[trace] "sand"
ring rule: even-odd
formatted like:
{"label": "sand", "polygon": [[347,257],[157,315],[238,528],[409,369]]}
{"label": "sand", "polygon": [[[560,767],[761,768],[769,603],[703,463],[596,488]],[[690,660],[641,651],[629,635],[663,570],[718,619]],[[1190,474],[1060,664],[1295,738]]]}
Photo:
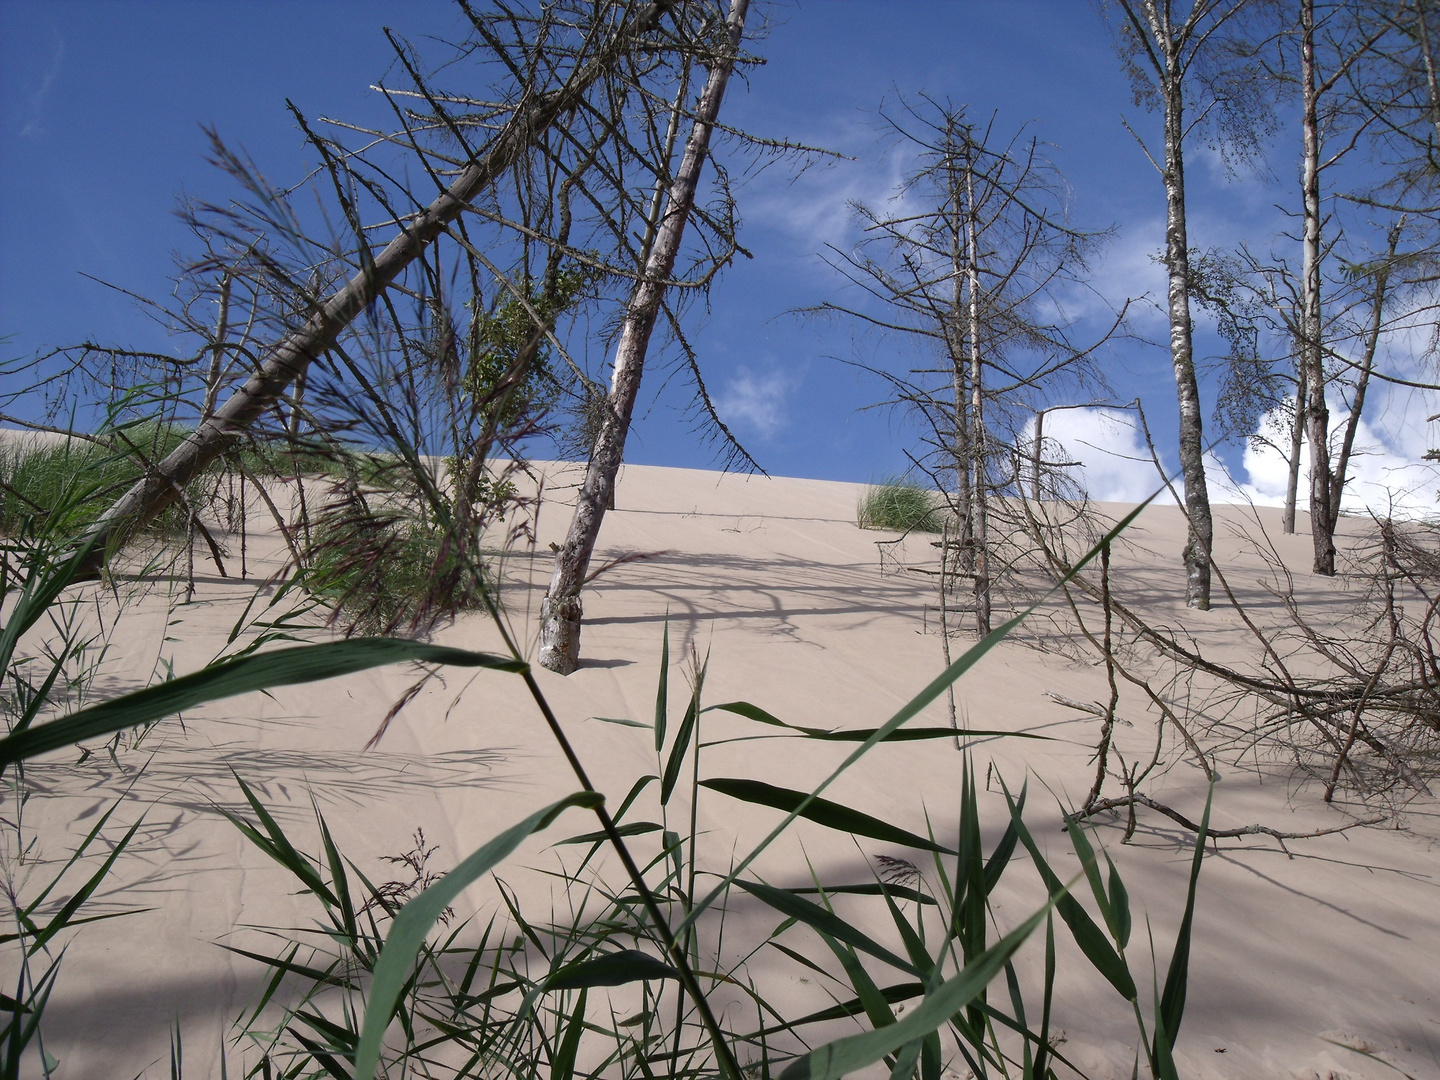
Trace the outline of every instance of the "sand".
{"label": "sand", "polygon": [[[421,827],[442,871],[508,825],[578,787],[517,677],[449,670],[420,690],[372,751],[363,747],[417,672],[399,667],[219,702],[158,726],[119,754],[59,752],[28,767],[35,792],[23,814],[35,851],[11,872],[42,881],[113,802],[120,802],[106,837],[145,818],[92,910],[150,909],[80,929],[69,943],[46,1021],[46,1044],[63,1079],[168,1075],[169,1040],[180,1025],[187,1077],[219,1076],[220,1044],[268,978],[262,966],[220,946],[265,947],[251,926],[308,927],[317,916],[289,879],[218,812],[248,812],[231,771],[251,785],[305,850],[318,851],[317,806],[346,856],[379,881]],[[651,733],[597,718],[652,719],[663,629],[669,623],[673,717],[683,709],[691,655],[708,658],[706,702],[747,700],[796,725],[869,728],[884,721],[943,668],[940,642],[929,539],[861,531],[853,524],[858,485],[626,466],[595,563],[630,555],[586,590],[582,668],[567,679],[539,671],[539,681],[596,785],[615,803],[656,764]],[[1189,996],[1177,1060],[1183,1077],[1393,1077],[1395,1070],[1335,1043],[1363,1048],[1416,1076],[1440,1076],[1440,913],[1435,799],[1403,787],[1364,803],[1345,791],[1330,805],[1285,755],[1237,745],[1217,723],[1243,720],[1198,683],[1189,701],[1206,748],[1220,752],[1213,818],[1218,828],[1260,823],[1288,833],[1332,829],[1379,812],[1384,824],[1282,843],[1266,835],[1224,841],[1206,858],[1199,888]],[[1088,656],[1002,643],[956,686],[957,713],[966,727],[1044,734],[1049,741],[975,740],[987,844],[1006,823],[999,782],[1032,788],[1027,820],[1063,874],[1078,872],[1059,814],[1088,792],[1099,720],[1055,700],[1099,701],[1107,694],[1103,668]],[[251,579],[222,578],[200,560],[194,601],[177,581],[123,582],[118,595],[83,587],[109,646],[91,694],[97,699],[142,686],[159,671],[190,672],[222,653],[260,578],[283,562],[284,548],[257,508],[246,550]],[[1229,663],[1254,665],[1256,646],[1235,610],[1187,611],[1180,595],[1183,521],[1174,507],[1150,507],[1116,551],[1115,591],[1123,601]],[[915,832],[953,833],[963,760],[947,741],[880,746],[826,794]],[[1329,626],[1356,610],[1359,583],[1309,576],[1306,536],[1282,537],[1274,511],[1221,508],[1216,535],[1227,578],[1262,623],[1283,621],[1284,607],[1261,583],[1276,580],[1255,539],[1263,529],[1290,570],[1301,606]],[[1121,844],[1123,818],[1096,817],[1097,834],[1122,872],[1137,910],[1132,962],[1148,975],[1145,921],[1166,958],[1182,911],[1193,833],[1145,809],[1131,844]],[[1069,949],[1063,953],[1055,1014],[1066,1055],[1095,1077],[1129,1076],[1136,1043],[1130,1008]],[[918,859],[915,852],[803,825],[764,855],[754,872],[777,885],[804,884],[811,868],[824,880],[868,880],[879,854]],[[701,773],[800,788],[820,781],[851,747],[787,740],[730,742],[705,750]],[[533,649],[534,617],[576,472],[550,467],[536,551],[509,557],[506,597],[515,634]],[[547,846],[594,823],[574,810],[510,859],[502,875],[525,901],[548,913],[559,859],[576,862],[576,849]],[[707,793],[698,810],[706,851],[717,870],[776,823],[776,813]],[[1203,808],[1207,781],[1172,734],[1145,792],[1195,818]],[[821,987],[773,949],[760,950],[746,972],[795,1013],[830,1004]],[[1130,760],[1149,754],[1158,721],[1137,693],[1125,692],[1117,743]],[[998,918],[1017,924],[1043,897],[1022,853],[998,892]],[[731,913],[725,946],[736,953],[762,941],[781,919],[753,905]],[[480,616],[465,616],[435,635],[445,644],[494,649],[498,635]],[[486,919],[501,909],[492,883],[468,889],[456,913]],[[706,740],[758,732],[749,722],[706,713]],[[1033,982],[1043,957],[1032,943],[1018,967]],[[949,723],[943,695],[914,723]],[[820,960],[825,948],[795,931],[790,943]],[[1359,544],[1366,523],[1346,520],[1342,547]],[[232,1077],[247,1052],[227,1044]]]}

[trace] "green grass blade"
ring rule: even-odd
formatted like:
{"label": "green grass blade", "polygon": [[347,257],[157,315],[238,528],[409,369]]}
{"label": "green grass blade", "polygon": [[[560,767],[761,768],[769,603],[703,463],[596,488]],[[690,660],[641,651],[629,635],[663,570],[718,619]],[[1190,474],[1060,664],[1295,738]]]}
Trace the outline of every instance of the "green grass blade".
{"label": "green grass blade", "polygon": [[428,932],[447,907],[468,886],[513,852],[528,836],[547,827],[561,812],[570,807],[596,808],[603,803],[603,797],[593,792],[578,792],[548,806],[502,832],[405,905],[395,919],[375,969],[356,1055],[354,1080],[374,1080],[382,1040],[410,974],[410,970]]}
{"label": "green grass blade", "polygon": [[1115,931],[1120,948],[1123,949],[1128,945],[1132,924],[1128,893],[1118,871],[1107,854],[1110,903],[1115,916]]}
{"label": "green grass blade", "polygon": [[666,735],[668,712],[668,679],[669,657],[668,614],[667,610],[662,637],[662,649],[656,701],[654,727],[655,751],[658,756],[662,752]]}
{"label": "green grass blade", "polygon": [[[725,711],[770,726],[786,729],[808,738],[827,741],[863,742],[875,735],[878,729],[824,729],[791,724],[781,720],[765,710],[748,702],[737,701],[707,707],[705,711]],[[886,742],[910,741],[943,738],[954,739],[958,733],[952,727],[926,727],[922,728],[903,728],[882,737],[879,741]],[[1050,737],[1036,734],[996,730],[967,730],[959,734],[967,738],[1008,737],[1050,741]],[[722,742],[742,741],[731,738]]]}
{"label": "green grass blade", "polygon": [[[895,1023],[894,1014],[880,989],[860,962],[853,949],[821,931],[817,931],[840,963],[856,994],[856,998],[874,1029]],[[923,993],[923,984],[916,984],[918,993]]]}
{"label": "green grass blade", "polygon": [[1056,904],[1056,909],[1069,929],[1076,943],[1092,964],[1127,1001],[1135,1001],[1139,994],[1127,964],[1088,913],[1068,892],[1042,855],[1028,830],[1017,821],[1021,841],[1030,853],[1036,867]]}
{"label": "green grass blade", "polygon": [[1195,843],[1185,909],[1167,974],[1161,1001],[1156,1036],[1158,1042],[1163,1031],[1172,1047],[1178,1037],[1186,1001],[1188,970],[1195,901],[1198,881],[1202,865],[1214,790],[1212,782]]}
{"label": "green grass blade", "polygon": [[567,1018],[565,1033],[552,1062],[551,1080],[573,1080],[581,1036],[585,1025],[584,1020],[587,992],[582,989],[578,996],[576,1004],[571,1016]]}
{"label": "green grass blade", "polygon": [[[767,1036],[796,1029],[809,1024],[825,1022],[856,1016],[866,1012],[864,1003],[857,997],[788,1022],[765,1027],[755,1034],[761,1036]],[[925,990],[924,984],[919,982],[909,982],[880,988],[879,992],[885,1002],[893,1004],[922,996]]]}
{"label": "green grass blade", "polygon": [[661,806],[666,806],[678,782],[685,758],[694,734],[698,717],[699,688],[698,684],[687,707],[674,739],[662,778],[660,794]]}
{"label": "green grass blade", "polygon": [[998,626],[958,658],[862,743],[807,796],[807,802],[794,809],[757,845],[735,863],[727,874],[694,906],[674,929],[676,935],[682,934],[702,916],[731,886],[735,880],[782,834],[807,806],[874,746],[907,723],[933,702],[1054,594],[1071,580],[1108,544],[1135,520],[1157,495],[1153,495],[1127,514],[1048,591],[1020,613]]}
{"label": "green grass blade", "polygon": [[84,709],[58,720],[0,739],[0,771],[10,765],[74,743],[152,722],[203,703],[257,690],[323,680],[391,663],[417,661],[518,672],[525,669],[525,663],[504,657],[407,640],[383,638],[360,638],[279,650],[223,662],[194,673]]}
{"label": "green grass blade", "polygon": [[927,995],[922,1002],[895,1023],[876,1030],[843,1038],[821,1046],[791,1064],[782,1072],[780,1080],[835,1080],[873,1064],[910,1043],[921,1039],[942,1025],[980,994],[1039,923],[1049,909],[1048,904],[958,973]]}
{"label": "green grass blade", "polygon": [[[618,836],[625,837],[648,834],[662,830],[662,825],[652,822],[636,822],[618,826],[615,831]],[[595,831],[567,838],[556,842],[553,846],[571,845],[585,843],[600,843],[608,840],[610,834],[603,831]]]}
{"label": "green grass blade", "polygon": [[826,909],[791,892],[757,882],[739,880],[735,884],[776,910],[811,927],[820,933],[852,946],[906,973],[919,976],[921,972],[910,962],[884,947],[865,934]]}
{"label": "green grass blade", "polygon": [[937,901],[925,893],[912,888],[880,882],[865,882],[854,884],[796,887],[788,890],[798,895],[817,894],[822,893],[828,895],[864,895],[883,896],[887,895],[900,899],[926,905],[937,906]]}
{"label": "green grass blade", "polygon": [[747,779],[735,778],[715,778],[701,781],[700,786],[743,801],[784,811],[836,830],[917,849],[947,854],[956,854],[952,850],[929,839],[896,827],[882,820],[832,801],[814,797],[802,792]]}
{"label": "green grass blade", "polygon": [[1066,830],[1081,864],[1089,886],[1113,939],[1119,940],[1119,924],[1100,874],[1098,856],[1077,819],[1068,814],[1064,816]]}
{"label": "green grass blade", "polygon": [[278,823],[242,778],[232,770],[232,775],[266,831],[263,835],[246,821],[222,809],[218,811],[228,819],[253,843],[296,877],[310,893],[330,907],[338,906],[339,899],[324,882],[317,866],[295,848]]}
{"label": "green grass blade", "polygon": [[638,950],[626,949],[591,959],[576,961],[556,969],[540,984],[543,992],[618,986],[641,981],[659,979],[679,979],[679,973],[667,963]]}
{"label": "green grass blade", "polygon": [[39,932],[28,946],[27,953],[32,956],[42,949],[54,936],[72,924],[72,918],[78,910],[89,898],[107,875],[116,860],[128,845],[144,821],[143,815],[127,831],[115,845],[102,864],[80,889],[75,892]]}

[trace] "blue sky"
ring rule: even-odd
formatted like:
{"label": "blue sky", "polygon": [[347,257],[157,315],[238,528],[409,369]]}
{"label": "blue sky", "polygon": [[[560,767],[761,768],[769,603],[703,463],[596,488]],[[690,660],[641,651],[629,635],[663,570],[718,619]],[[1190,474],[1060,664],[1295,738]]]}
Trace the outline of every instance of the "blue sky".
{"label": "blue sky", "polygon": [[[1094,287],[1117,304],[1128,297],[1163,298],[1164,277],[1151,258],[1162,242],[1163,202],[1159,179],[1120,120],[1149,136],[1159,119],[1133,104],[1102,18],[1083,0],[812,0],[762,6],[774,25],[756,48],[769,62],[732,87],[722,119],[758,134],[821,145],[852,157],[793,178],[769,169],[740,187],[741,241],[756,255],[728,269],[690,331],[722,413],[762,465],[773,474],[864,481],[901,471],[915,433],[897,413],[866,408],[886,396],[879,381],[842,361],[892,362],[898,346],[839,323],[801,320],[788,311],[845,295],[816,252],[854,240],[847,200],[883,205],[906,163],[880,135],[874,110],[887,95],[924,92],[967,104],[978,119],[997,111],[999,131],[1027,124],[1071,184],[1075,224],[1117,230],[1096,268]],[[304,112],[364,120],[385,115],[368,86],[389,67],[384,24],[414,41],[455,29],[456,13],[446,3],[196,0],[0,0],[0,331],[8,357],[87,339],[172,352],[175,347],[132,299],[83,277],[88,274],[141,295],[167,297],[174,258],[196,247],[173,213],[177,195],[223,198],[227,184],[206,161],[205,124],[245,149],[274,183],[297,180],[310,160],[283,102],[290,97]],[[1190,154],[1191,237],[1198,246],[1264,243],[1284,224],[1274,206],[1294,191],[1294,153],[1278,145],[1265,175],[1228,176],[1215,154],[1197,141]],[[652,371],[628,457],[639,463],[710,467],[714,457],[690,437],[683,393]],[[1162,441],[1174,432],[1175,396],[1165,349],[1133,339],[1108,346],[1102,361],[1119,398],[1141,397]],[[1131,498],[1154,481],[1119,458],[1101,463],[1092,444],[1133,451],[1134,439],[1097,415],[1077,424],[1072,451],[1090,462],[1096,495]],[[1379,469],[1403,464],[1424,449],[1426,404],[1382,395],[1372,437]],[[1255,490],[1275,470],[1230,444],[1216,451],[1224,467]],[[1132,310],[1137,336],[1164,340],[1159,310],[1143,299]],[[1202,319],[1196,352],[1213,355],[1220,346]]]}

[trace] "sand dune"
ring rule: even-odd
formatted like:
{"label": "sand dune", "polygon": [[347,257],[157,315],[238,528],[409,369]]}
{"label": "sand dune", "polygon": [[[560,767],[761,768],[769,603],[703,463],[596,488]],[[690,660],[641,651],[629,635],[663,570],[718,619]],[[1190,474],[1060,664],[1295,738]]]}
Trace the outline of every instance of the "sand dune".
{"label": "sand dune", "polygon": [[[28,768],[37,792],[24,811],[42,859],[59,859],[116,798],[118,821],[146,820],[98,902],[152,910],[82,929],[69,947],[49,1012],[47,1044],[65,1079],[167,1074],[168,1039],[177,1020],[184,1034],[186,1077],[219,1076],[218,1045],[267,978],[260,965],[218,947],[260,940],[237,926],[307,926],[315,918],[281,870],[248,844],[216,810],[245,810],[232,769],[315,851],[314,799],[349,858],[379,881],[421,827],[444,870],[505,826],[578,786],[517,677],[450,670],[420,691],[372,751],[363,746],[417,673],[393,668],[219,703],[159,726],[119,755],[58,753]],[[650,731],[600,721],[653,717],[662,633],[669,622],[672,709],[682,709],[689,656],[709,657],[706,702],[747,700],[792,723],[827,728],[876,726],[942,670],[938,618],[928,537],[876,548],[888,536],[855,528],[857,485],[626,466],[596,561],[634,556],[600,575],[585,596],[584,665],[569,679],[539,672],[539,681],[596,785],[615,803],[656,764]],[[1186,1077],[1389,1077],[1394,1070],[1328,1040],[1365,1048],[1417,1076],[1440,1076],[1440,880],[1435,799],[1402,787],[1365,805],[1347,793],[1328,806],[1285,756],[1235,737],[1236,703],[1199,681],[1184,699],[1199,738],[1220,756],[1213,822],[1223,828],[1259,823],[1292,833],[1329,830],[1379,811],[1386,824],[1282,843],[1263,835],[1219,842],[1202,872],[1180,1071]],[[1099,720],[1055,700],[1103,701],[1106,675],[1092,657],[1060,651],[1058,622],[1039,622],[989,655],[955,687],[962,726],[1046,735],[1047,741],[980,738],[973,746],[988,844],[1007,820],[999,783],[1032,785],[1027,820],[1066,874],[1078,872],[1058,809],[1086,796]],[[177,604],[178,581],[95,595],[111,644],[94,691],[101,697],[145,684],[157,670],[192,671],[220,653],[254,589],[253,576],[279,566],[284,548],[257,512],[248,550],[252,581],[201,574],[194,602]],[[1178,509],[1147,508],[1115,553],[1118,598],[1228,663],[1256,665],[1255,639],[1231,607],[1196,613],[1182,607]],[[947,741],[880,746],[826,795],[915,832],[953,833],[962,759]],[[1359,583],[1310,577],[1305,537],[1281,537],[1277,512],[1224,508],[1217,513],[1221,566],[1258,623],[1284,621],[1262,537],[1293,571],[1298,602],[1326,626],[1355,611]],[[1121,818],[1094,819],[1136,903],[1135,956],[1144,957],[1145,919],[1166,957],[1183,903],[1192,834],[1157,813],[1141,810],[1133,843],[1122,845]],[[1065,1054],[1092,1076],[1129,1076],[1136,1041],[1130,1008],[1068,948],[1063,954],[1055,1008]],[[888,844],[849,839],[805,823],[764,855],[755,872],[779,885],[821,880],[867,880],[877,855],[917,856]],[[799,789],[820,781],[849,747],[784,739],[724,743],[704,751],[703,775],[754,778]],[[518,551],[505,563],[506,603],[517,637],[528,642],[573,472],[550,469],[534,557]],[[778,815],[708,793],[698,808],[713,870],[765,834]],[[527,902],[549,907],[556,860],[577,857],[548,843],[594,826],[575,811],[509,861],[502,875]],[[1204,806],[1206,781],[1172,731],[1145,792],[1195,818]],[[764,949],[749,962],[748,974],[798,1013],[831,1001],[778,951]],[[1149,755],[1158,729],[1154,710],[1127,688],[1117,744],[1130,761]],[[1034,872],[1018,864],[1002,882],[998,912],[1016,924],[1044,898]],[[736,956],[763,940],[781,920],[758,907],[736,907],[724,946]],[[436,635],[443,643],[493,649],[496,631],[470,615]],[[757,733],[747,720],[706,713],[706,741]],[[497,896],[489,884],[468,890],[459,914],[494,914]],[[1043,959],[1033,942],[1017,964],[1032,979]],[[915,723],[949,723],[943,696]],[[1347,520],[1345,544],[1359,544],[1365,523]]]}

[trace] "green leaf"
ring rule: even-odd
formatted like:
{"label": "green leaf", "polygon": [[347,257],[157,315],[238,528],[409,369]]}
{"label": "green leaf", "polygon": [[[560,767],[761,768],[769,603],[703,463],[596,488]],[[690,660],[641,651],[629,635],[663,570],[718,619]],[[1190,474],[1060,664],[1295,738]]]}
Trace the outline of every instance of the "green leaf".
{"label": "green leaf", "polygon": [[[846,729],[832,730],[789,724],[751,703],[738,701],[710,706],[705,711],[726,711],[766,725],[783,728],[813,739],[831,741],[864,742],[880,729]],[[1035,734],[996,730],[959,730],[949,727],[926,727],[922,728],[903,728],[882,737],[879,741],[893,742],[947,738],[1009,737],[1049,741],[1050,737]],[[722,742],[740,741],[731,739]]]}
{"label": "green leaf", "polygon": [[757,882],[738,880],[735,884],[783,914],[809,925],[818,932],[865,952],[908,974],[919,975],[919,971],[908,961],[882,946],[865,934],[826,909],[785,890]]}
{"label": "green leaf", "polygon": [[661,659],[656,702],[654,726],[655,749],[657,756],[662,752],[666,733],[668,710],[668,675],[669,659],[668,608],[663,629]]}
{"label": "green leaf", "polygon": [[547,827],[562,812],[569,807],[598,808],[604,797],[594,792],[578,792],[539,811],[493,838],[434,884],[406,903],[395,919],[375,968],[356,1054],[354,1080],[374,1080],[382,1039],[399,1001],[402,989],[409,980],[412,966],[428,932],[447,907],[468,886],[513,852],[528,836]]}
{"label": "green leaf", "polygon": [[695,685],[681,723],[676,733],[662,778],[660,796],[662,806],[668,805],[669,799],[678,781],[685,757],[696,731],[700,709],[699,704],[705,673],[703,666],[696,674]]}
{"label": "green leaf", "polygon": [[836,830],[913,848],[947,854],[956,852],[929,839],[899,828],[872,816],[828,800],[809,796],[802,792],[770,785],[760,781],[734,778],[716,778],[702,781],[701,786],[740,800],[789,812]]}
{"label": "green leaf", "polygon": [[628,949],[568,964],[556,969],[540,984],[543,992],[618,986],[640,981],[669,978],[679,979],[679,972],[667,963],[639,950]]}
{"label": "green leaf", "polygon": [[798,887],[788,890],[798,895],[819,894],[834,895],[838,894],[857,895],[889,896],[917,903],[937,906],[936,900],[925,893],[908,887],[873,881],[864,883],[802,887]]}
{"label": "green leaf", "polygon": [[651,725],[629,719],[602,717],[597,716],[589,718],[598,722],[633,728],[648,729]]}
{"label": "green leaf", "polygon": [[1048,904],[952,978],[939,986],[896,1023],[871,1031],[837,1040],[819,1047],[789,1065],[781,1074],[780,1080],[836,1080],[871,1065],[904,1046],[921,1039],[942,1025],[980,994],[1039,923],[1049,909]]}
{"label": "green leaf", "polygon": [[1092,964],[1128,1002],[1137,1000],[1138,992],[1128,966],[1088,913],[1068,892],[1041,853],[1028,829],[1019,818],[1019,810],[1006,789],[1005,794],[1020,839],[1029,852],[1035,865],[1056,905],[1056,909],[1069,928],[1076,943]]}
{"label": "green leaf", "polygon": [[584,1020],[587,992],[582,989],[579,995],[574,1009],[567,1021],[565,1033],[552,1062],[551,1080],[573,1080],[581,1036],[585,1027]]}
{"label": "green leaf", "polygon": [[1214,784],[1212,780],[1201,822],[1196,838],[1188,886],[1186,906],[1169,967],[1160,1004],[1160,1016],[1157,1020],[1157,1044],[1163,1031],[1168,1038],[1169,1047],[1173,1047],[1178,1036],[1185,1006],[1188,977],[1188,966],[1196,892],[1204,854],[1204,849],[1213,798]]}
{"label": "green leaf", "polygon": [[[626,837],[651,833],[661,830],[662,826],[658,823],[648,822],[638,822],[617,826],[616,833],[622,837]],[[600,843],[609,839],[609,835],[602,830],[582,834],[557,841],[553,846],[557,846],[587,843]]]}
{"label": "green leaf", "polygon": [[1128,893],[1116,868],[1107,853],[1106,858],[1109,870],[1109,887],[1111,908],[1115,917],[1115,930],[1119,944],[1122,949],[1128,945],[1132,924]]}
{"label": "green leaf", "polygon": [[528,667],[522,662],[500,656],[399,639],[357,638],[252,655],[212,665],[186,676],[158,684],[79,711],[61,719],[0,738],[0,769],[24,760],[89,739],[152,722],[204,703],[253,691],[323,680],[391,663],[415,661],[520,672]]}

